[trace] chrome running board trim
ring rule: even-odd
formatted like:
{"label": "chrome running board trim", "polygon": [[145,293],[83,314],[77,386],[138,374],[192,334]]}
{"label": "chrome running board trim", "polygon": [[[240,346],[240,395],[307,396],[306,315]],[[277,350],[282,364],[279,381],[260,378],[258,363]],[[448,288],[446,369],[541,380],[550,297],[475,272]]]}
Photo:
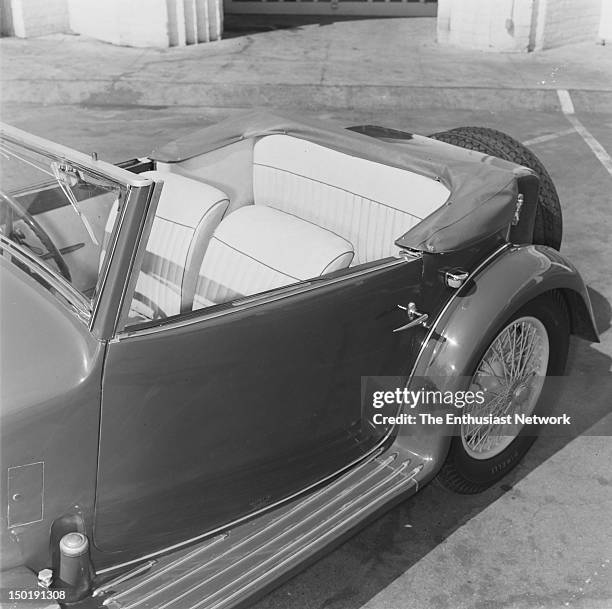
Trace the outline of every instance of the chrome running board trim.
{"label": "chrome running board trim", "polygon": [[239,526],[224,534],[159,559],[143,576],[120,577],[105,584],[93,594],[104,598],[103,605],[112,609],[229,609],[270,585],[282,575],[323,549],[332,540],[349,531],[392,499],[410,490],[415,493],[418,488],[418,475],[424,465],[414,457],[392,451],[366,461],[310,495]]}

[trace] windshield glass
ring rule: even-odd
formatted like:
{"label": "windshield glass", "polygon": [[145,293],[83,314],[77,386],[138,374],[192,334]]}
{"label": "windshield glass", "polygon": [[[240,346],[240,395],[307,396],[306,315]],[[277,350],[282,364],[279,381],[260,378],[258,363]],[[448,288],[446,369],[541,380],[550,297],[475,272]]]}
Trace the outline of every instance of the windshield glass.
{"label": "windshield glass", "polygon": [[126,197],[126,187],[65,160],[38,152],[11,141],[2,139],[0,143],[0,234],[25,248],[46,266],[63,277],[86,298],[93,302],[99,288],[99,275],[104,266],[107,250],[119,209]]}

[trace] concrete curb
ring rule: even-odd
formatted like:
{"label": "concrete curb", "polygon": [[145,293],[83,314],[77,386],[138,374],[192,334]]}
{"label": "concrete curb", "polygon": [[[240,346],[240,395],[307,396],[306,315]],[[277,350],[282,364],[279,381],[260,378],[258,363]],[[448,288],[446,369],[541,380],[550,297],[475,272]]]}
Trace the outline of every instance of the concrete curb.
{"label": "concrete curb", "polygon": [[[279,84],[257,84],[184,82],[152,83],[148,81],[71,81],[35,82],[23,80],[13,80],[4,82],[1,98],[2,103],[73,104],[94,107],[166,107],[171,106],[245,108],[259,106],[294,108],[306,110],[348,108],[358,110],[409,110],[415,108],[441,109],[446,108],[492,111],[499,110],[561,110],[556,89],[473,87],[445,87],[369,85]],[[575,89],[570,91],[577,112],[609,113],[612,106],[612,91]]]}

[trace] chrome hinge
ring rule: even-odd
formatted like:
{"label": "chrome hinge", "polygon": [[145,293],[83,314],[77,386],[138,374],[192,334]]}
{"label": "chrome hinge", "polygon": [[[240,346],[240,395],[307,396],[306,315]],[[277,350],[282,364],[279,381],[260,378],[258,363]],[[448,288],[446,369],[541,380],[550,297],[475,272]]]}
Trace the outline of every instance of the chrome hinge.
{"label": "chrome hinge", "polygon": [[411,261],[415,260],[422,259],[423,255],[422,251],[411,249],[400,249],[399,256],[407,261]]}
{"label": "chrome hinge", "polygon": [[394,329],[393,332],[399,332],[414,327],[421,325],[424,325],[428,318],[428,314],[424,313],[420,313],[417,311],[415,303],[411,302],[406,306],[402,305],[398,305],[398,308],[405,311],[407,315],[410,320],[407,324]]}
{"label": "chrome hinge", "polygon": [[513,227],[519,224],[520,218],[520,214],[524,201],[524,196],[521,192],[517,196],[516,206],[512,223]]}

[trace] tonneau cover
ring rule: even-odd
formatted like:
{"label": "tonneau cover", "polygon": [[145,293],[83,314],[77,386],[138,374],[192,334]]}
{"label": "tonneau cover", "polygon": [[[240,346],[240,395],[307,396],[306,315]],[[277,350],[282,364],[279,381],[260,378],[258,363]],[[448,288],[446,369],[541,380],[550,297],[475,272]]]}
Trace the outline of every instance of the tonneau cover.
{"label": "tonneau cover", "polygon": [[[464,248],[506,229],[511,223],[515,210],[517,194],[517,177],[533,173],[528,169],[491,156],[463,149],[420,136],[379,139],[349,130],[327,121],[259,111],[245,113],[177,139],[153,151],[151,156],[154,160],[167,163],[176,163],[222,147],[240,140],[281,133],[311,141],[351,155],[414,172],[442,182],[451,193],[444,205],[396,240],[398,246],[436,253],[449,252]],[[398,196],[410,196],[410,193],[398,193]]]}

